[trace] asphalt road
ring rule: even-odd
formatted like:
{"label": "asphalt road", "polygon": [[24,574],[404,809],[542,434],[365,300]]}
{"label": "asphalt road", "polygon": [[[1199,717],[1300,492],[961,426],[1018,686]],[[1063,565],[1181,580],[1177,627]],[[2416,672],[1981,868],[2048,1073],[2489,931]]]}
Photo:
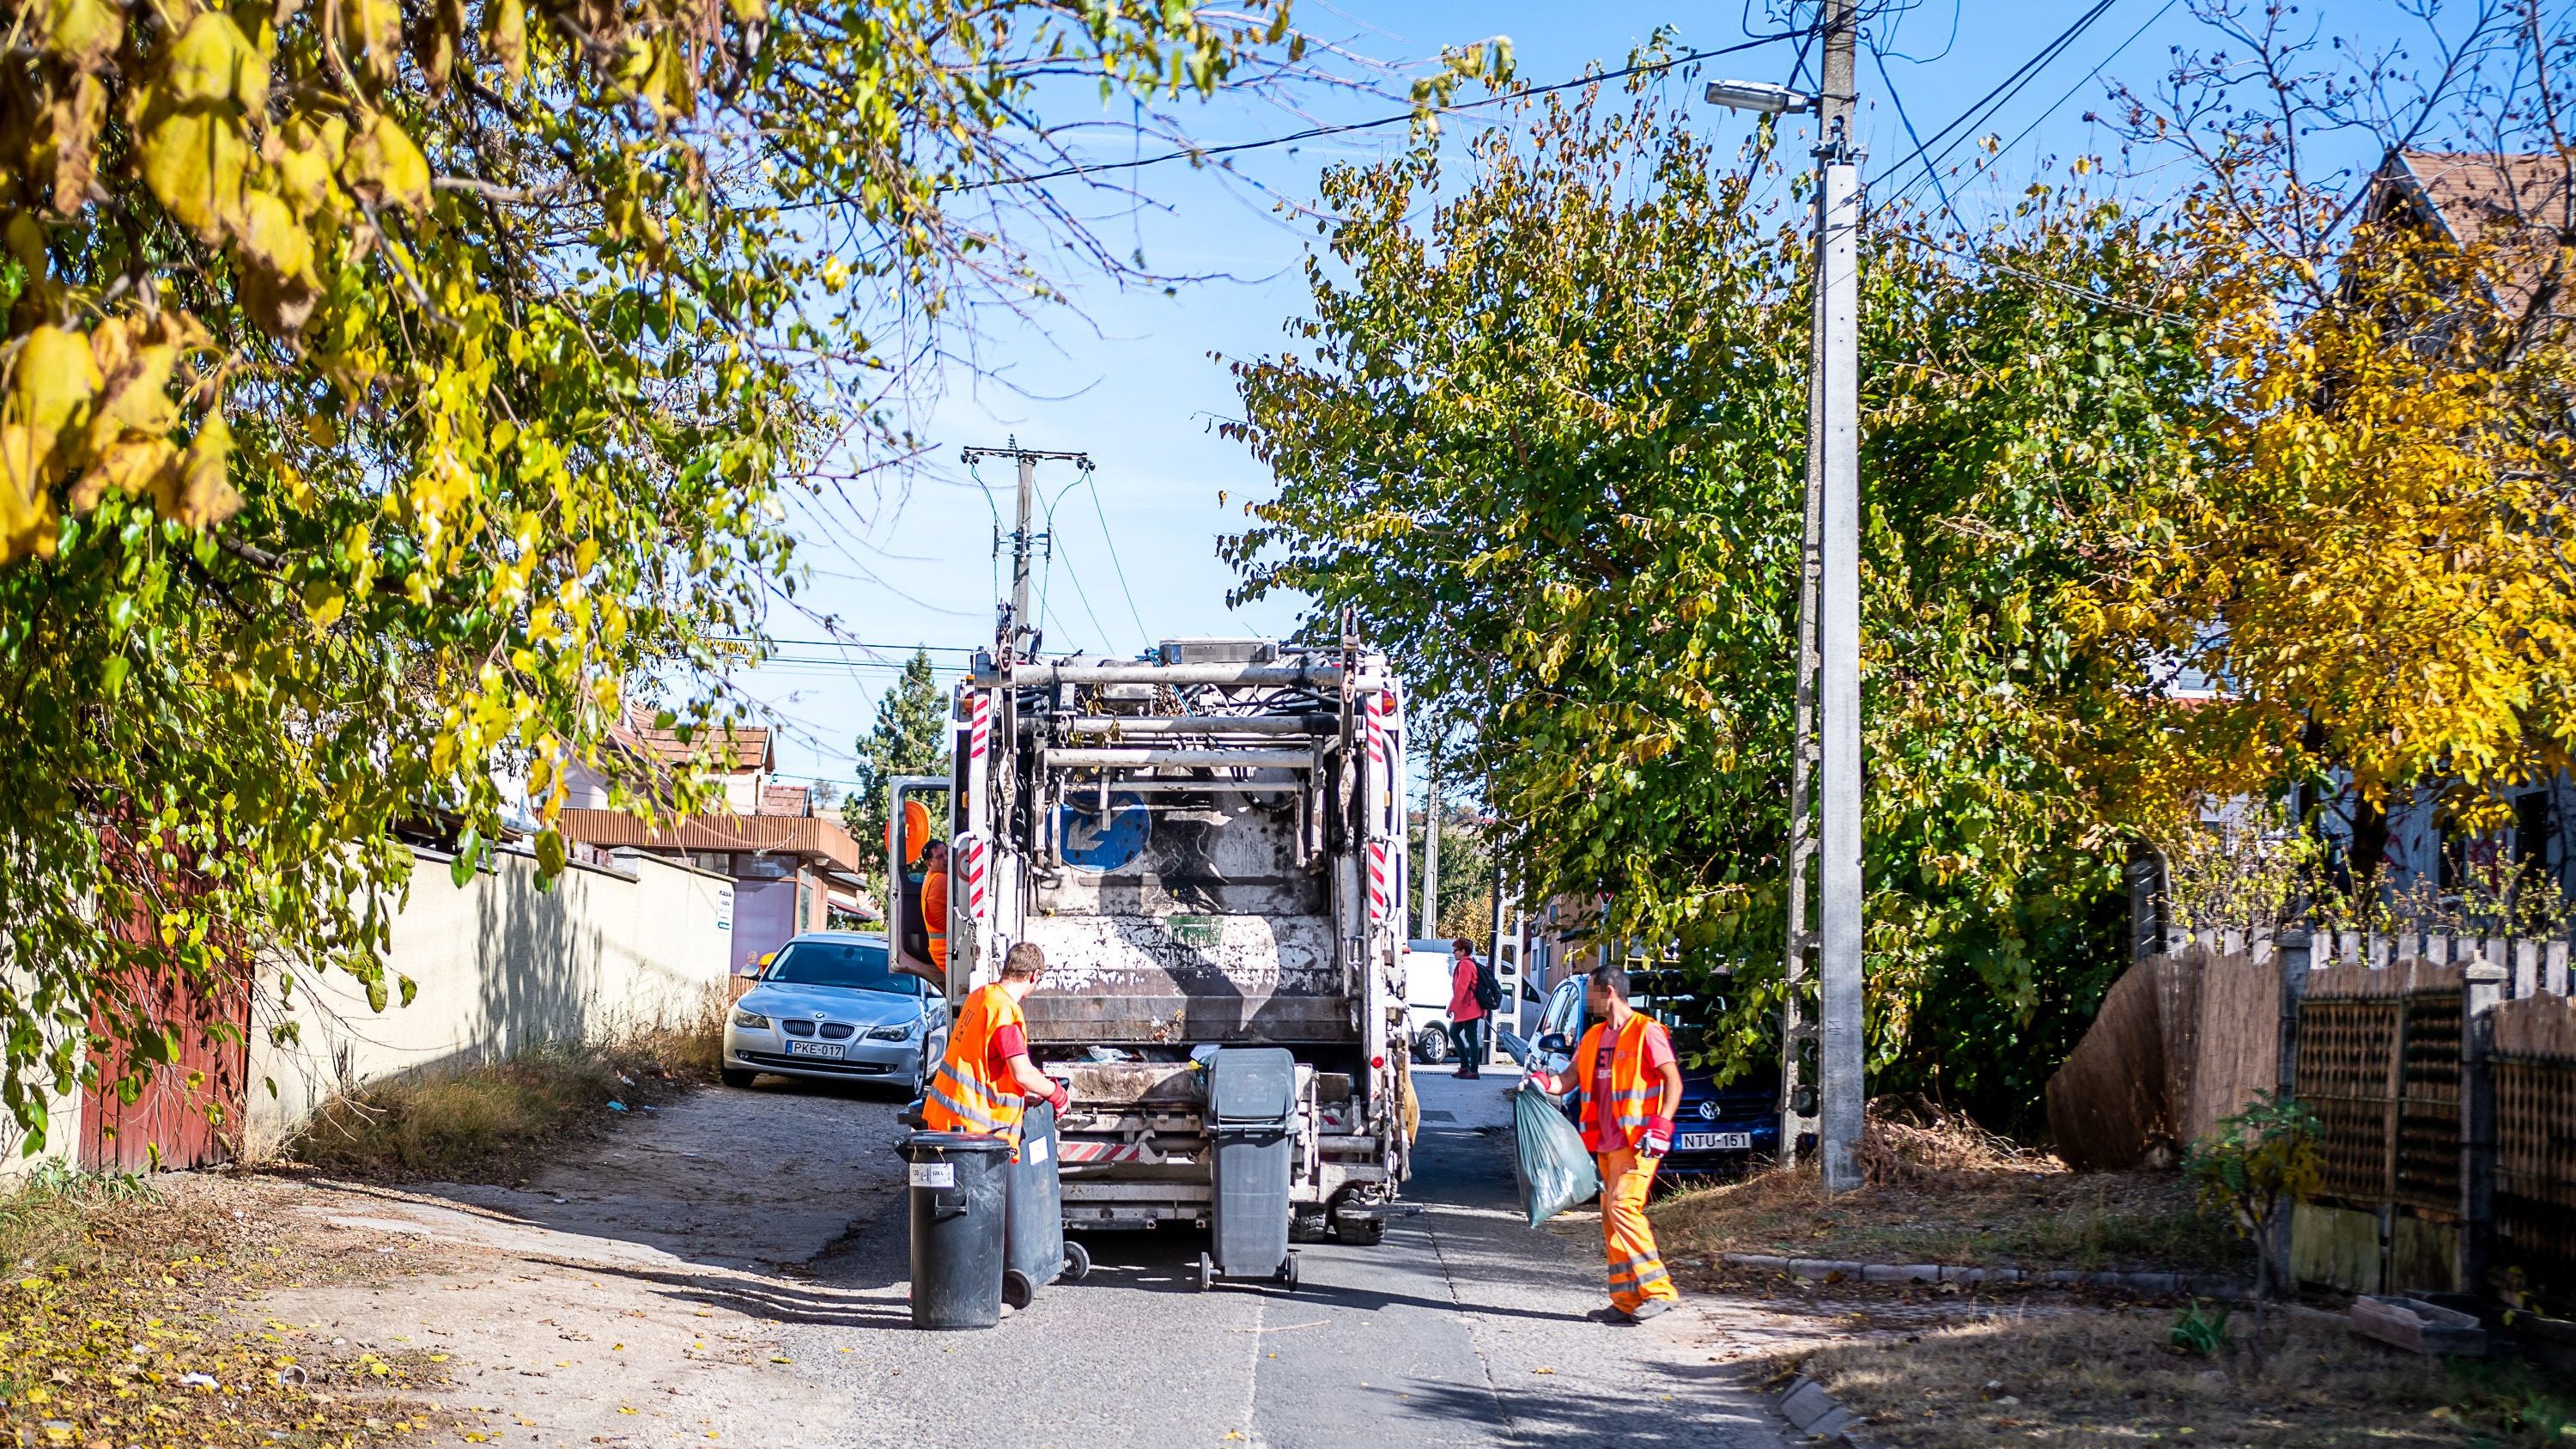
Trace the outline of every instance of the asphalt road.
{"label": "asphalt road", "polygon": [[1410,1198],[1429,1206],[1374,1246],[1301,1245],[1299,1290],[1262,1283],[1196,1288],[1201,1232],[1093,1235],[1093,1275],[1045,1289],[1031,1308],[987,1332],[923,1333],[909,1327],[900,1105],[881,1092],[764,1078],[754,1089],[711,1089],[628,1120],[515,1187],[281,1182],[276,1215],[381,1269],[271,1292],[251,1312],[363,1350],[436,1351],[446,1379],[432,1399],[492,1444],[657,1449],[748,1443],[798,1449],[1289,1449],[1388,1445],[1774,1449],[1782,1427],[1744,1382],[1744,1345],[1777,1328],[1739,1300],[1692,1300],[1643,1326],[1606,1325],[1597,1217],[1530,1230],[1516,1212],[1503,1079],[1466,1084],[1435,1074],[1421,1079],[1425,1110]]}
{"label": "asphalt road", "polygon": [[1678,1311],[1642,1326],[1609,1326],[1592,1316],[1605,1302],[1597,1235],[1530,1230],[1516,1212],[1502,1079],[1463,1084],[1441,1076],[1424,1080],[1425,1119],[1409,1196],[1429,1211],[1393,1225],[1381,1246],[1300,1245],[1300,1288],[1224,1283],[1202,1294],[1194,1273],[1203,1233],[1094,1235],[1092,1276],[1050,1286],[1031,1307],[986,1333],[921,1333],[909,1329],[899,1193],[810,1267],[817,1299],[832,1306],[812,1322],[786,1325],[779,1341],[810,1384],[848,1406],[823,1442],[858,1449],[977,1445],[981,1449],[1133,1449],[1236,1445],[1299,1449],[1384,1445],[1756,1448],[1784,1443],[1778,1422],[1733,1368],[1715,1363],[1701,1315]]}

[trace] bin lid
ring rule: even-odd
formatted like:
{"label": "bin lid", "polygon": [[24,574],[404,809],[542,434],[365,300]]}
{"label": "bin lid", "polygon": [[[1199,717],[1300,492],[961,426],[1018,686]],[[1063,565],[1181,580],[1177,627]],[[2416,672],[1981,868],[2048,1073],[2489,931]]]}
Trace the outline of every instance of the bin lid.
{"label": "bin lid", "polygon": [[964,1132],[919,1130],[907,1135],[900,1148],[909,1159],[935,1153],[979,1153],[1008,1154],[1013,1150],[1010,1143],[996,1136]]}
{"label": "bin lid", "polygon": [[1213,1126],[1276,1126],[1293,1118],[1296,1093],[1296,1065],[1294,1055],[1284,1047],[1226,1047],[1216,1052],[1208,1067],[1209,1118]]}

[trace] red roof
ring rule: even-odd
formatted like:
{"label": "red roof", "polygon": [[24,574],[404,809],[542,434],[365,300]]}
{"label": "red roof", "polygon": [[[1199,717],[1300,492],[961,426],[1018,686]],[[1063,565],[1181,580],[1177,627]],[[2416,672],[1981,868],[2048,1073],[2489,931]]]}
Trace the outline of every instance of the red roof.
{"label": "red roof", "polygon": [[2576,228],[2576,153],[2528,154],[2402,150],[2394,154],[2380,176],[2388,189],[2376,206],[2401,201],[2462,246],[2495,245],[2505,256],[2512,270],[2502,286],[2516,305],[2525,305],[2559,257],[2561,240]]}
{"label": "red roof", "polygon": [[798,856],[838,868],[854,876],[862,870],[859,846],[838,821],[811,816],[769,816],[700,815],[650,823],[621,811],[568,808],[559,812],[558,827],[568,839],[606,846],[666,851],[739,852]]}
{"label": "red roof", "polygon": [[811,814],[811,787],[802,785],[767,784],[763,786],[758,806],[758,814],[765,816],[806,816]]}

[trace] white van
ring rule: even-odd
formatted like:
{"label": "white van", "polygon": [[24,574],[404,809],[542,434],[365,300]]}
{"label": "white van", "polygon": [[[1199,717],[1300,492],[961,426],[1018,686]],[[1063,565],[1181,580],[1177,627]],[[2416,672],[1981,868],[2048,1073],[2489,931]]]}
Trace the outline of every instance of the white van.
{"label": "white van", "polygon": [[1454,959],[1449,939],[1416,939],[1408,942],[1405,977],[1408,1029],[1414,1061],[1430,1066],[1452,1062],[1455,1053],[1449,1032]]}

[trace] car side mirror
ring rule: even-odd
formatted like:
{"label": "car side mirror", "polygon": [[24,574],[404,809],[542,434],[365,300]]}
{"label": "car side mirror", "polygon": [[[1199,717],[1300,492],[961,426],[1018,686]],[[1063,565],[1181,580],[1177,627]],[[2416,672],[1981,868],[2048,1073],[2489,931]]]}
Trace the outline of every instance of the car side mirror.
{"label": "car side mirror", "polygon": [[1536,1044],[1541,1053],[1551,1055],[1569,1054],[1573,1046],[1564,1034],[1552,1032],[1544,1034]]}

